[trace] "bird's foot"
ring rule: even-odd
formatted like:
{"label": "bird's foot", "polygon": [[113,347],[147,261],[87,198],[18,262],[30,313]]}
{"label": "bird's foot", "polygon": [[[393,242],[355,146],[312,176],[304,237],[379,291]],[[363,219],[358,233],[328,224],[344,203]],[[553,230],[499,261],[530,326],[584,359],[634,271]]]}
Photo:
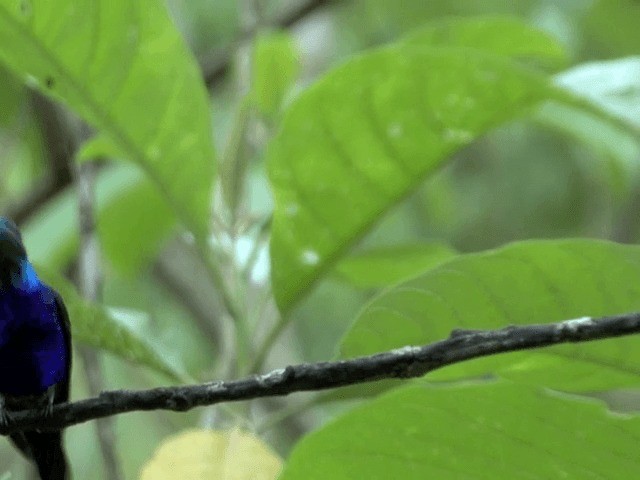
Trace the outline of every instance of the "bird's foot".
{"label": "bird's foot", "polygon": [[52,415],[53,411],[53,403],[47,403],[46,405],[39,410],[41,415],[44,417],[49,417]]}
{"label": "bird's foot", "polygon": [[4,427],[8,426],[11,422],[11,417],[8,410],[6,408],[6,401],[4,395],[0,394],[0,427]]}
{"label": "bird's foot", "polygon": [[46,393],[46,403],[41,410],[41,414],[45,417],[50,417],[53,412],[54,403],[56,390],[56,386],[54,385],[49,387]]}
{"label": "bird's foot", "polygon": [[[42,417],[47,418],[51,416],[53,412],[55,391],[55,386],[52,386],[47,390],[46,395],[46,402],[43,406],[38,409],[39,412]],[[37,429],[35,431],[39,432],[42,430]]]}

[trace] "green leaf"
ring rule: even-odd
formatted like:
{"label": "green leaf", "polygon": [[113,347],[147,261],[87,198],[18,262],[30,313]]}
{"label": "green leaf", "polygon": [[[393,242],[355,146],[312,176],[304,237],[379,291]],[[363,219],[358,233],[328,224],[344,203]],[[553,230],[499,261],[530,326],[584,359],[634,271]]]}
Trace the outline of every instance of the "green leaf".
{"label": "green leaf", "polygon": [[139,165],[167,198],[184,223],[200,235],[206,231],[211,187],[214,173],[214,155],[211,137],[208,101],[197,65],[168,16],[163,3],[157,0],[142,0],[134,2],[116,2],[105,0],[63,0],[52,2],[41,0],[0,0],[0,61],[31,86],[54,98],[67,104],[98,129],[98,140],[91,144],[91,155],[115,154]]}
{"label": "green leaf", "polygon": [[554,38],[542,31],[514,17],[498,16],[438,19],[425,27],[407,35],[404,40],[409,43],[426,46],[454,46],[471,48],[475,50],[482,50],[493,54],[536,62],[550,66],[561,66],[567,62],[566,53]]}
{"label": "green leaf", "polygon": [[298,98],[286,114],[281,130],[270,146],[268,157],[269,175],[276,198],[271,243],[273,291],[279,307],[284,313],[356,242],[365,235],[383,214],[414,190],[455,152],[491,128],[526,112],[528,108],[549,97],[557,94],[542,77],[516,63],[467,49],[433,49],[403,45],[380,50],[355,59],[332,72]]}
{"label": "green leaf", "polygon": [[298,53],[290,35],[284,32],[275,32],[259,36],[256,40],[254,49],[253,68],[253,92],[255,101],[262,114],[269,116],[276,114],[280,108],[284,98],[295,82],[299,69]]}
{"label": "green leaf", "polygon": [[[463,255],[380,295],[365,308],[343,340],[341,348],[342,356],[348,357],[372,353],[402,346],[426,344],[446,338],[454,328],[493,329],[513,324],[518,325],[553,322],[586,316],[597,317],[640,310],[640,247],[593,240],[563,240],[559,241],[531,241],[516,243],[494,251]],[[558,346],[546,349],[495,356],[455,365],[432,373],[428,378],[436,380],[485,375],[491,372],[524,381],[572,391],[599,390],[637,384],[640,373],[640,340],[636,335],[594,342]]]}
{"label": "green leaf", "polygon": [[48,284],[58,291],[63,298],[69,314],[73,340],[81,342],[106,351],[126,360],[145,366],[179,381],[187,381],[188,377],[182,369],[166,360],[168,356],[149,340],[148,332],[142,333],[136,331],[121,321],[102,306],[88,302],[81,297],[70,283],[60,275],[36,265],[39,276]]}
{"label": "green leaf", "polygon": [[337,265],[337,272],[348,281],[359,288],[378,288],[395,284],[416,275],[421,274],[456,255],[453,249],[443,244],[437,243],[426,243],[422,244],[377,248],[357,253],[347,257]]}
{"label": "green leaf", "polygon": [[597,402],[546,394],[536,389],[501,381],[497,384],[469,385],[452,388],[431,388],[420,384],[398,389],[346,414],[306,437],[296,445],[285,466],[280,480],[349,479],[364,478],[373,480],[399,478],[405,479],[520,478],[542,479],[559,478],[629,478],[629,472],[638,471],[637,439],[640,434],[640,419],[611,415]]}

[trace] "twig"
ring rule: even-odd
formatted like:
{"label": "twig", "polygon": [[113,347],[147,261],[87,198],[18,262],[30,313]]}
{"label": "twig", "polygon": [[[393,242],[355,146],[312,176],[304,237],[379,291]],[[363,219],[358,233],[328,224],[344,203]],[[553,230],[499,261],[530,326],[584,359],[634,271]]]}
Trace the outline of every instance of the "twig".
{"label": "twig", "polygon": [[640,312],[597,319],[585,317],[556,323],[512,326],[497,330],[457,332],[447,339],[423,346],[409,346],[368,356],[346,360],[289,366],[263,375],[249,377],[238,380],[187,386],[162,387],[141,391],[120,390],[101,393],[98,397],[55,406],[51,415],[44,418],[36,411],[15,412],[11,425],[0,428],[0,434],[7,434],[20,430],[39,429],[44,430],[62,428],[95,419],[135,411],[162,410],[186,411],[199,406],[283,395],[303,391],[317,391],[385,379],[418,377],[445,366],[476,358],[507,352],[538,348],[565,343],[583,342],[640,333]]}

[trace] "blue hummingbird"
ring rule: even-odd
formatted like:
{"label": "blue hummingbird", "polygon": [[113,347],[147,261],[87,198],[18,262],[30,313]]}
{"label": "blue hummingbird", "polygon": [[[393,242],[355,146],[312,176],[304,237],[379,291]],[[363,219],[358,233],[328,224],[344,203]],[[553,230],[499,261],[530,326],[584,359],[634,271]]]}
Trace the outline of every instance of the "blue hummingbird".
{"label": "blue hummingbird", "polygon": [[[58,293],[40,280],[28,259],[21,235],[15,223],[8,219],[0,217],[0,423],[9,423],[11,411],[38,408],[46,415],[50,414],[54,404],[68,401],[72,354],[69,317],[62,299]],[[65,480],[70,478],[63,444],[62,431],[21,431],[10,435],[10,439],[17,448],[35,464],[42,480]]]}

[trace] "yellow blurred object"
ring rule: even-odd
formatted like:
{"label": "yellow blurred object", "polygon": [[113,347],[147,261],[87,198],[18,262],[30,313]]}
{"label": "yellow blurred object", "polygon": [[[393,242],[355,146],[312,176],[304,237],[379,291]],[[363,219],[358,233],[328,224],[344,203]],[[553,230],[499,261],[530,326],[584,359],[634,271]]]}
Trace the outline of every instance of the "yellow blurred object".
{"label": "yellow blurred object", "polygon": [[236,429],[231,430],[188,430],[169,438],[163,442],[153,457],[142,469],[140,480],[157,480],[182,478],[193,480],[275,480],[281,471],[282,461],[269,447],[253,434]]}

